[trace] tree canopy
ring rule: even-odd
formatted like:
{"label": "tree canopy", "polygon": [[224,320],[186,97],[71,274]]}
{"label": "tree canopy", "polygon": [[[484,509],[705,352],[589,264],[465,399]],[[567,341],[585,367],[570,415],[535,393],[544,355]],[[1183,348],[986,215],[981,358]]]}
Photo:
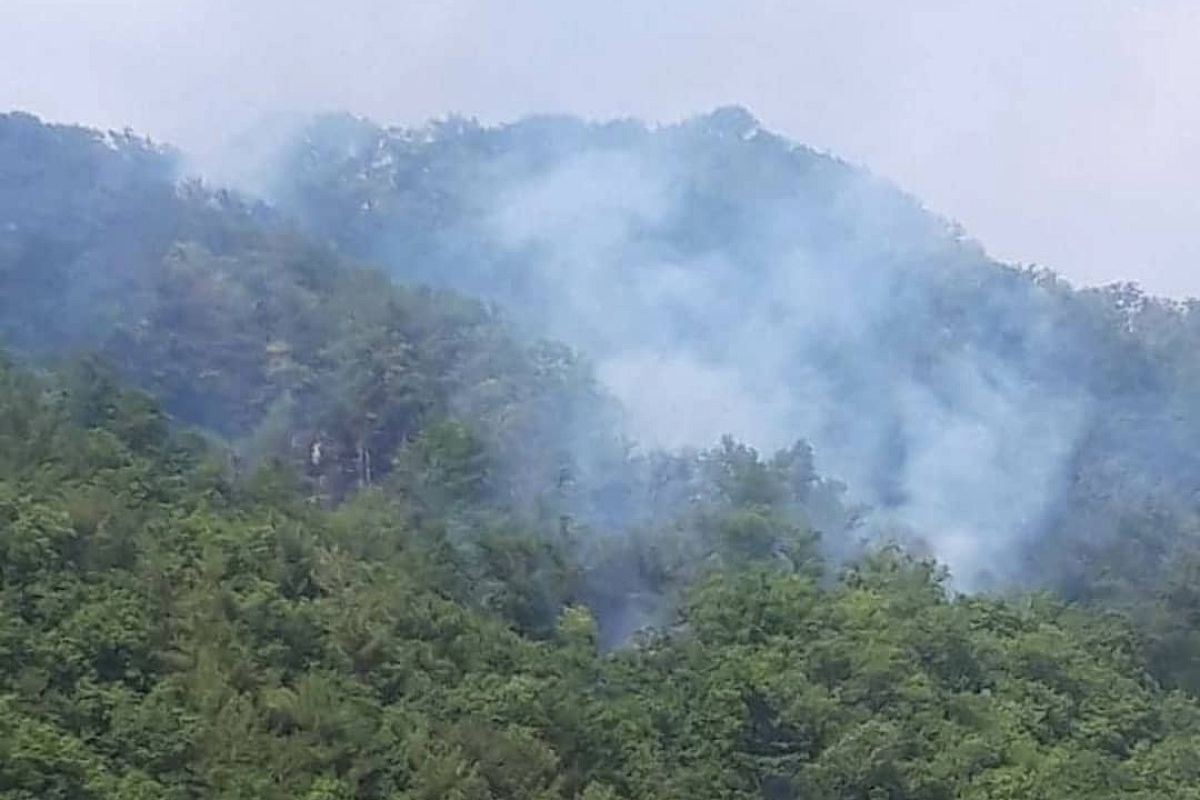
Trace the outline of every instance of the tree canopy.
{"label": "tree canopy", "polygon": [[[1200,561],[1196,557],[1197,329],[1193,305],[1154,300],[1129,287],[1076,291],[1047,273],[999,267],[910,201],[832,160],[765,134],[745,113],[729,109],[670,128],[541,118],[494,130],[452,119],[424,131],[384,131],[362,121],[330,117],[306,134],[273,206],[179,177],[177,155],[141,138],[0,115],[0,473],[0,798],[720,799],[1200,798]],[[498,248],[478,227],[497,223],[481,193],[488,185],[571,233],[578,258],[608,282],[645,287],[646,274],[687,253],[692,274],[727,282],[707,317],[679,298],[690,277],[670,270],[655,299],[675,336],[691,335],[703,369],[650,375],[658,383],[720,374],[725,346],[759,344],[746,363],[777,366],[800,398],[812,383],[845,400],[816,436],[872,444],[866,491],[822,474],[823,452],[797,436],[766,450],[725,435],[701,446],[661,449],[634,442],[610,372],[623,343],[608,327],[538,328],[584,307],[520,306],[561,300],[562,255],[533,230]],[[930,464],[910,440],[912,419],[892,414],[919,383],[922,403],[969,449],[979,428],[993,432],[1002,468],[1026,465],[1037,480],[1034,415],[1074,425],[1060,492],[1033,518],[966,545],[1015,556],[1024,578],[972,594],[934,557],[956,527],[915,529],[900,515],[923,486],[973,464]],[[778,287],[767,257],[798,236],[831,275],[888,275],[896,303],[835,330],[850,337],[787,353],[737,327],[742,309],[791,317],[796,308],[766,302]],[[592,198],[600,220],[553,215],[581,178],[611,172],[622,190]],[[683,203],[668,205],[612,152],[668,161]],[[957,491],[987,514],[1023,504],[1008,484],[989,493],[952,480],[932,498]],[[771,208],[803,217],[757,240]],[[632,320],[629,334],[655,346],[665,328]],[[712,397],[685,393],[679,416],[700,415]],[[1059,413],[1068,393],[1087,413]]]}

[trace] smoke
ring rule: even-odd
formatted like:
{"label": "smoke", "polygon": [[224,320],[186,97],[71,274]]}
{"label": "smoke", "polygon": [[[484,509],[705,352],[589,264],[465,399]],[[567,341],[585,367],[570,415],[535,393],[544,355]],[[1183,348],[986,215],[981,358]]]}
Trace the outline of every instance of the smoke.
{"label": "smoke", "polygon": [[[1085,397],[1075,390],[1034,381],[1025,364],[1004,359],[992,327],[976,342],[956,341],[941,307],[948,282],[999,268],[912,201],[867,175],[834,165],[832,177],[797,176],[794,185],[752,174],[784,149],[810,169],[834,163],[790,148],[736,109],[679,127],[564,147],[555,158],[488,162],[487,180],[472,185],[465,205],[480,211],[442,236],[451,251],[482,250],[508,271],[500,273],[447,263],[440,280],[500,299],[525,324],[579,348],[593,358],[600,381],[623,404],[632,438],[652,448],[708,447],[726,433],[768,452],[804,437],[815,444],[824,470],[846,480],[858,497],[876,508],[876,524],[910,529],[949,565],[961,587],[1010,577],[1023,541],[1037,533],[1047,510],[1063,490],[1064,473],[1089,410]],[[1005,327],[1020,329],[1030,351],[1039,348],[1037,289],[1005,310]],[[530,124],[562,145],[579,133],[544,122]],[[731,164],[712,163],[714,141]],[[461,237],[476,237],[483,242],[464,249]],[[415,258],[393,254],[394,265]]]}
{"label": "smoke", "polygon": [[212,135],[182,155],[181,173],[201,177],[205,183],[259,197],[269,194],[274,177],[273,163],[277,153],[285,149],[308,118],[304,113],[283,111],[259,115],[254,121],[229,130],[213,131]]}
{"label": "smoke", "polygon": [[1064,492],[1067,468],[1087,419],[1088,404],[1085,400],[1034,389],[1001,365],[958,358],[936,393],[926,386],[906,383],[898,399],[908,457],[903,465],[900,480],[903,499],[893,512],[927,536],[938,558],[949,565],[963,587],[991,580],[1012,580],[1025,537],[1041,531],[1046,513]]}
{"label": "smoke", "polygon": [[935,0],[894,4],[837,0],[709,2],[610,3],[350,0],[338,3],[298,3],[281,0],[6,0],[0,4],[0,107],[26,109],[47,118],[122,129],[127,125],[195,154],[209,168],[229,174],[220,159],[237,152],[212,142],[229,131],[255,127],[259,117],[337,107],[410,125],[457,108],[494,122],[537,111],[672,120],[724,102],[747,103],[779,130],[877,169],[961,221],[1004,257],[1047,264],[1085,282],[1135,278],[1159,292],[1196,293],[1198,143],[1200,63],[1194,41],[1200,8],[1186,0],[1090,0],[953,4]]}

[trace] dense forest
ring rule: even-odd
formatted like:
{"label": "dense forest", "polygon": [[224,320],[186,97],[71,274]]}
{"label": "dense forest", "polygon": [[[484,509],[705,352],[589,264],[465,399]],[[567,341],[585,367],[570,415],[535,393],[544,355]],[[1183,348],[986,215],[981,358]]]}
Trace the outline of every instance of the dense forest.
{"label": "dense forest", "polygon": [[340,116],[318,119],[282,154],[272,189],[259,200],[187,178],[182,155],[138,137],[0,116],[0,475],[0,798],[890,798],[1200,798],[1200,560],[1196,559],[1200,334],[1192,305],[1147,298],[1130,286],[1076,291],[1048,272],[1004,267],[906,196],[846,165],[763,132],[745,112],[728,109],[670,128],[541,118],[492,129],[457,119],[406,132]]}
{"label": "dense forest", "polygon": [[[1070,595],[1123,595],[1157,585],[1162,566],[1197,542],[1196,486],[1200,484],[1200,318],[1193,303],[1150,299],[1128,284],[1077,291],[1046,270],[998,265],[956,227],[929,214],[913,199],[861,170],[773,135],[742,109],[728,108],[675,125],[653,128],[631,121],[590,124],[568,118],[534,118],[492,129],[455,118],[417,130],[383,129],[367,121],[337,116],[317,119],[280,155],[272,196],[277,205],[342,252],[380,264],[401,280],[448,287],[496,301],[531,335],[550,335],[588,354],[603,385],[624,403],[635,437],[648,443],[705,447],[727,433],[767,451],[802,437],[813,444],[823,471],[846,482],[856,501],[871,505],[877,526],[923,538],[962,586],[1051,585]],[[1140,537],[1139,558],[1118,552]]]}

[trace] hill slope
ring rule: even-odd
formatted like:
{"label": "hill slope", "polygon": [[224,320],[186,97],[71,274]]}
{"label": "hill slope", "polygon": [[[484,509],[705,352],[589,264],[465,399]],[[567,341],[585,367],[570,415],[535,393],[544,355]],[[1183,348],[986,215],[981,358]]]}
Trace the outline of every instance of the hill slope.
{"label": "hill slope", "polygon": [[[542,119],[493,130],[455,123],[407,134],[346,120],[325,121],[302,140],[287,201],[272,208],[178,178],[173,154],[145,140],[0,116],[0,338],[29,369],[0,357],[0,796],[19,798],[766,798],[1197,798],[1200,581],[1194,550],[1195,312],[1124,289],[1075,292],[1048,275],[1003,269],[903,197],[844,166],[763,133],[745,115],[728,111],[665,130]],[[862,484],[877,532],[890,518],[915,524],[960,571],[986,557],[1094,603],[956,594],[937,565],[889,548],[855,551],[859,510],[815,470],[813,450],[790,432],[807,425]],[[783,445],[770,457],[728,437],[708,448],[666,452],[628,446],[629,428],[684,443],[745,423],[744,434]],[[410,289],[349,259],[347,252],[384,259],[396,275],[444,285]],[[572,350],[537,338],[551,331],[594,349],[600,381]],[[456,284],[509,305],[505,313],[446,289]],[[627,401],[628,429],[601,382]]]}
{"label": "hill slope", "polygon": [[864,172],[772,135],[741,109],[726,109],[676,125],[653,129],[632,121],[593,124],[567,118],[534,118],[490,129],[457,118],[415,130],[387,129],[346,116],[316,119],[281,158],[274,200],[309,230],[351,254],[386,265],[398,279],[451,287],[496,301],[529,333],[554,336],[590,354],[601,382],[624,403],[633,437],[648,443],[707,446],[727,432],[768,450],[802,437],[814,443],[820,463],[873,508],[877,528],[914,530],[954,569],[960,587],[1049,580],[1070,593],[1121,592],[1125,583],[1153,586],[1176,549],[1196,544],[1196,487],[1200,485],[1200,322],[1194,304],[1149,299],[1129,285],[1076,291],[1048,272],[1010,268],[993,262],[958,230],[924,211],[915,201]]}
{"label": "hill slope", "polygon": [[[331,506],[360,490],[378,487],[469,548],[488,532],[514,535],[535,553],[547,542],[566,543],[589,568],[589,578],[576,590],[597,610],[605,643],[620,642],[643,623],[662,619],[677,592],[706,560],[749,548],[785,555],[822,532],[831,550],[851,552],[854,514],[842,504],[840,487],[817,477],[808,446],[794,443],[769,459],[729,440],[710,450],[673,454],[632,452],[621,431],[618,410],[576,354],[554,342],[521,340],[496,310],[449,291],[402,287],[314,242],[272,210],[197,183],[176,181],[171,153],[142,140],[41,123],[27,115],[0,116],[0,193],[6,221],[0,239],[0,341],[32,363],[90,355],[158,398],[177,424],[191,426],[227,444],[235,475],[276,459],[298,471],[312,500]],[[553,624],[552,606],[522,617],[530,629]]]}
{"label": "hill slope", "polygon": [[597,654],[595,622],[582,607],[559,607],[552,630],[537,641],[514,631],[511,613],[530,592],[529,573],[502,570],[520,551],[498,547],[466,554],[414,521],[410,509],[372,489],[331,512],[312,506],[276,469],[230,484],[201,442],[171,434],[161,411],[143,394],[120,389],[89,370],[39,377],[0,363],[0,796],[44,800],[162,798],[466,798],[477,800],[664,798],[1100,798],[1196,798],[1200,706],[1149,681],[1140,641],[1120,618],[1073,610],[1043,599],[1020,604],[949,596],[933,570],[890,551],[878,554],[826,585],[773,559],[714,566],[689,591],[672,628],[616,653]]}

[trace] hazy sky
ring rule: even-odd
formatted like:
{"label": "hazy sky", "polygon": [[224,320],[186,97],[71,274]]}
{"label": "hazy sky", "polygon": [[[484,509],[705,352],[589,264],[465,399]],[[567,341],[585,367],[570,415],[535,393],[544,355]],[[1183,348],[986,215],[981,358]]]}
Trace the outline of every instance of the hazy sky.
{"label": "hazy sky", "polygon": [[492,122],[541,111],[566,111],[597,118],[633,115],[666,122],[729,103],[745,105],[773,130],[869,167],[915,194],[934,210],[960,221],[1000,259],[1047,265],[1082,283],[1135,279],[1156,293],[1200,295],[1200,7],[1198,0],[1031,0],[995,1],[713,0],[335,0],[0,0],[0,107],[25,109],[54,120],[136,129],[203,155],[221,147],[216,137],[309,110],[348,110],[390,123],[416,123],[454,110]]}

